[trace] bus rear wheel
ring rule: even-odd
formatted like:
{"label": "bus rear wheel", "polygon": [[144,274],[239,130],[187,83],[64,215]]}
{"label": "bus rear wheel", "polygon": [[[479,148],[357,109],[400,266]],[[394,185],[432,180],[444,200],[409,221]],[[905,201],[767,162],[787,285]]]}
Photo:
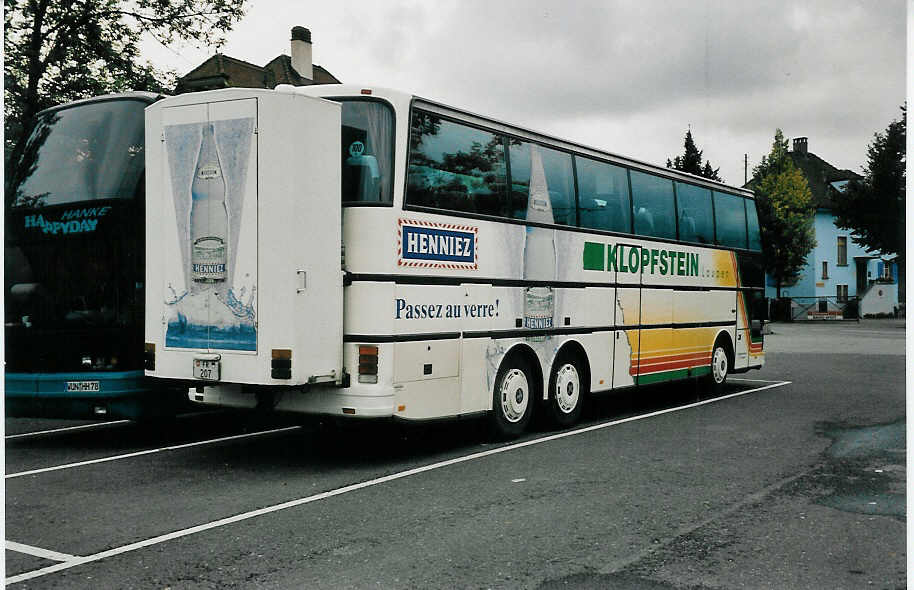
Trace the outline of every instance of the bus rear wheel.
{"label": "bus rear wheel", "polygon": [[581,415],[586,393],[586,386],[581,362],[574,354],[562,351],[555,361],[550,375],[548,407],[550,419],[555,426],[562,428],[571,426],[579,420]]}
{"label": "bus rear wheel", "polygon": [[535,390],[532,372],[528,364],[519,355],[511,355],[503,361],[496,376],[493,398],[492,425],[496,435],[500,438],[516,438],[524,432],[530,423],[533,411]]}

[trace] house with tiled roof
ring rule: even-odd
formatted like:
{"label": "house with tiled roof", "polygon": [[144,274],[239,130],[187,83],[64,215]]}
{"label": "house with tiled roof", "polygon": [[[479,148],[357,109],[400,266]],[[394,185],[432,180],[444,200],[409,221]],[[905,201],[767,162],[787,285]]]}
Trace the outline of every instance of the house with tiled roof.
{"label": "house with tiled roof", "polygon": [[340,84],[339,80],[323,67],[312,63],[312,44],[310,31],[303,27],[297,26],[292,29],[291,40],[291,55],[281,54],[262,67],[218,52],[177,80],[175,94],[198,91],[236,87],[259,88],[271,89],[280,84],[290,84],[296,86],[319,84]]}
{"label": "house with tiled roof", "polygon": [[[800,137],[793,140],[793,149],[787,153],[794,164],[806,177],[816,205],[814,228],[817,245],[808,255],[806,267],[794,285],[781,288],[781,296],[793,298],[794,319],[813,319],[842,317],[853,310],[853,304],[847,309],[847,302],[859,297],[859,315],[892,314],[899,304],[898,281],[898,270],[894,255],[885,256],[878,252],[869,251],[854,241],[850,230],[838,228],[832,213],[833,199],[853,180],[863,180],[860,175],[850,170],[839,169],[808,150],[808,138]],[[766,287],[766,297],[776,297],[776,283],[769,278]]]}

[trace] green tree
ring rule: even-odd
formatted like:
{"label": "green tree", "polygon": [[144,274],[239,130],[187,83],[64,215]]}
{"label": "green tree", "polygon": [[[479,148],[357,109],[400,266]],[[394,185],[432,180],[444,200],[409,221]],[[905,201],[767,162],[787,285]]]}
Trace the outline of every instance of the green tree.
{"label": "green tree", "polygon": [[781,297],[781,288],[795,283],[806,264],[806,258],[816,244],[813,227],[815,204],[805,176],[797,169],[788,155],[788,143],[781,130],[777,128],[769,155],[763,157],[760,164],[754,168],[752,181],[748,184],[755,192],[763,245],[766,272],[774,279],[777,290],[777,297]]}
{"label": "green tree", "polygon": [[703,150],[698,149],[693,139],[690,128],[685,135],[684,146],[684,152],[681,156],[677,156],[672,160],[668,159],[666,165],[669,168],[693,174],[716,181],[723,182],[722,178],[718,175],[719,168],[713,168],[708,160],[702,165]]}
{"label": "green tree", "polygon": [[868,158],[863,181],[851,181],[844,192],[835,195],[833,212],[838,226],[852,231],[853,239],[866,248],[886,254],[897,254],[903,262],[905,247],[905,204],[906,116],[906,105],[901,106],[901,119],[892,121],[883,133],[875,133],[874,138],[867,151]]}
{"label": "green tree", "polygon": [[40,110],[68,101],[106,93],[133,90],[161,91],[172,85],[174,75],[161,72],[140,59],[139,44],[145,35],[167,45],[179,40],[198,44],[219,45],[224,41],[224,35],[243,15],[243,0],[43,0],[4,0],[5,163],[15,162],[23,147],[25,133]]}

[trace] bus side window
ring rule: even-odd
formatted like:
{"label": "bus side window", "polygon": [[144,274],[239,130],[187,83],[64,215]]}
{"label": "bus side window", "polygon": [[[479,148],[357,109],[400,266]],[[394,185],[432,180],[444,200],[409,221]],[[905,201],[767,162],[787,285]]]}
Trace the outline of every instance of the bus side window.
{"label": "bus side window", "polygon": [[581,227],[629,233],[631,229],[628,176],[624,168],[582,157],[576,156],[575,161],[577,172],[579,196],[579,223]]}
{"label": "bus side window", "polygon": [[671,180],[632,170],[631,175],[635,233],[646,236],[675,239],[676,233],[673,191],[673,182]]}
{"label": "bus side window", "polygon": [[730,194],[713,191],[716,231],[716,241],[717,245],[739,248],[747,248],[746,215],[742,197]]}
{"label": "bus side window", "polygon": [[532,161],[534,150],[542,166],[544,189],[548,195],[551,212],[551,221],[545,221],[562,225],[575,225],[574,189],[571,156],[567,153],[511,138],[509,142],[509,157],[511,176],[510,216],[517,219],[527,219],[528,202],[531,180]]}
{"label": "bus side window", "polygon": [[754,199],[744,199],[745,207],[747,216],[748,238],[748,248],[751,250],[760,251],[762,248],[759,221],[756,207],[756,203]]}
{"label": "bus side window", "polygon": [[714,229],[710,190],[686,183],[676,182],[676,192],[679,222],[679,240],[689,242],[695,242],[703,244],[712,244],[714,240]]}
{"label": "bus side window", "polygon": [[406,203],[416,205],[451,210],[505,216],[507,203],[507,187],[504,142],[502,137],[493,133],[451,121],[417,110],[412,117]]}

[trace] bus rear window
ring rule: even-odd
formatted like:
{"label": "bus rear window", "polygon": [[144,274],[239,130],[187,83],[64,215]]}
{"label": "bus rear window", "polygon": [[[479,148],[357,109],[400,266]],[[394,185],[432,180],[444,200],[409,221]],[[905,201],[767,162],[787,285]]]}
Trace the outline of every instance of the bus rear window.
{"label": "bus rear window", "polygon": [[391,204],[393,191],[392,176],[394,116],[390,107],[378,101],[358,100],[341,100],[342,112],[341,147],[342,169],[341,198],[343,203],[350,204],[380,203]]}

